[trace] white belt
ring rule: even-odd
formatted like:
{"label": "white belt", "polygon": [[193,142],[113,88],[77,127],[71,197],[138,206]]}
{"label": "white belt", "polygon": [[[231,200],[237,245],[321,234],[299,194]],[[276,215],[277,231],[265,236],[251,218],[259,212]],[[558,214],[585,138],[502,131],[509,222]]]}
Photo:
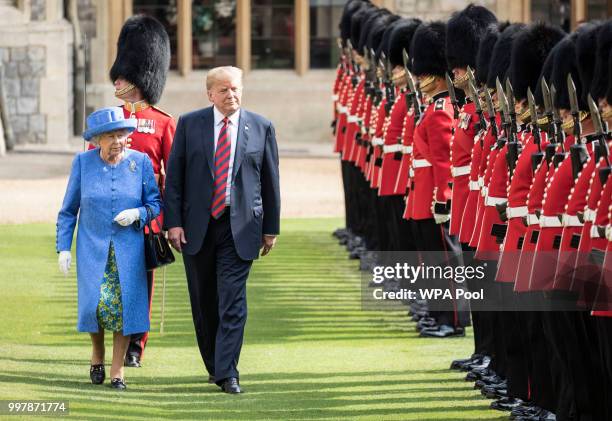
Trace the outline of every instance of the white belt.
{"label": "white belt", "polygon": [[494,206],[499,204],[503,204],[507,202],[507,200],[506,198],[498,197],[493,197],[487,196],[485,199],[485,206]]}
{"label": "white belt", "polygon": [[488,194],[488,187],[486,186],[482,186],[480,190],[481,194],[481,196],[486,198]]}
{"label": "white belt", "polygon": [[433,165],[426,159],[414,159],[412,165],[412,167],[416,169],[419,168],[431,167]]}
{"label": "white belt", "polygon": [[591,238],[601,238],[598,230],[598,226],[596,225],[592,225],[591,227],[590,234]]}
{"label": "white belt", "polygon": [[570,226],[579,227],[584,225],[580,222],[580,221],[577,215],[573,215],[563,214],[562,219],[562,225],[566,227],[572,227]]}
{"label": "white belt", "polygon": [[464,175],[468,175],[470,172],[470,167],[471,166],[467,165],[465,166],[455,167],[451,167],[451,175],[454,177],[462,176]]}
{"label": "white belt", "polygon": [[484,187],[484,177],[478,177],[478,184],[480,188]]}
{"label": "white belt", "polygon": [[535,225],[539,224],[539,220],[536,214],[528,214],[527,217],[527,224],[530,225]]}
{"label": "white belt", "polygon": [[353,115],[349,115],[347,119],[348,123],[357,123],[359,120],[358,116]]}
{"label": "white belt", "polygon": [[606,237],[608,241],[612,241],[612,226],[610,225],[609,224],[606,228],[605,233],[606,233]]}
{"label": "white belt", "polygon": [[371,142],[373,146],[380,146],[384,145],[384,139],[379,137],[374,137]]}
{"label": "white belt", "polygon": [[470,180],[468,186],[470,191],[476,191],[480,190],[480,187],[477,181],[474,181]]}
{"label": "white belt", "polygon": [[339,95],[335,94],[332,95],[332,100],[335,101],[337,101],[339,99]]}
{"label": "white belt", "polygon": [[413,146],[409,145],[409,146],[402,145],[402,152],[405,154],[411,154],[413,150]]}
{"label": "white belt", "polygon": [[414,171],[412,167],[410,168],[409,169],[409,176],[410,178],[414,177]]}
{"label": "white belt", "polygon": [[383,145],[383,153],[393,153],[402,151],[403,145],[399,144],[393,144],[391,145]]}
{"label": "white belt", "polygon": [[590,221],[588,222],[592,222],[595,220],[596,212],[597,211],[587,208],[584,213],[584,218],[585,222]]}
{"label": "white belt", "polygon": [[348,109],[347,107],[340,104],[338,104],[337,107],[338,112],[341,113],[345,114],[348,113]]}
{"label": "white belt", "polygon": [[541,216],[540,219],[539,224],[540,222],[540,227],[544,228],[549,227],[562,227],[562,223],[560,219],[556,216]]}
{"label": "white belt", "polygon": [[528,212],[528,207],[526,206],[522,206],[518,207],[508,207],[506,210],[506,214],[508,218],[508,219],[518,217],[522,217],[527,216]]}

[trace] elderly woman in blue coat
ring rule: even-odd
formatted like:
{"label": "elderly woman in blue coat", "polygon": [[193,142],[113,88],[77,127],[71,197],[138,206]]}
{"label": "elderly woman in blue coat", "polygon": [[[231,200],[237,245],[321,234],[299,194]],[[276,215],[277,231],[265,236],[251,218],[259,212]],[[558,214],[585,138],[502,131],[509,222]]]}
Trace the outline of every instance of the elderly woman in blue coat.
{"label": "elderly woman in blue coat", "polygon": [[104,357],[104,330],[113,331],[113,354],[111,371],[111,386],[117,389],[126,389],[123,365],[131,334],[149,331],[148,299],[143,234],[142,229],[148,220],[157,216],[160,211],[161,201],[151,162],[147,155],[125,148],[127,137],[136,127],[136,119],[124,119],[123,110],[118,107],[108,107],[93,112],[87,119],[87,128],[82,137],[98,146],[76,156],[73,162],[66,192],[57,222],[57,247],[60,270],[67,275],[71,265],[71,248],[74,230],[78,220],[76,248],[78,289],[78,331],[90,333],[93,347],[90,370],[91,381],[95,384],[102,384],[105,378]]}

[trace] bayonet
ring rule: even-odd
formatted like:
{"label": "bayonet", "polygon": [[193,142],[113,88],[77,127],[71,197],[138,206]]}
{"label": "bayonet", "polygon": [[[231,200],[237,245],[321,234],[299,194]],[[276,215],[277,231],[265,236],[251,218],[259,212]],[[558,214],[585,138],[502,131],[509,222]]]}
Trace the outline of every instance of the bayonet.
{"label": "bayonet", "polygon": [[410,75],[409,66],[409,57],[405,49],[403,49],[402,52],[403,64],[408,87],[408,91],[405,95],[405,99],[408,111],[413,105],[415,109],[419,107],[417,107],[414,102],[414,98],[416,98],[416,93],[410,83],[409,73]]}
{"label": "bayonet", "polygon": [[554,129],[555,142],[561,144],[562,148],[564,143],[565,134],[562,128],[563,123],[560,115],[558,107],[556,105],[556,87],[551,83],[550,92],[550,101],[552,108],[553,117]]}
{"label": "bayonet", "polygon": [[571,76],[571,74],[568,74],[567,79],[567,84],[569,96],[571,112],[574,122],[573,133],[575,138],[575,142],[580,142],[581,132],[580,114],[576,89],[575,85]]}
{"label": "bayonet", "polygon": [[478,116],[479,120],[479,125],[484,128],[486,127],[486,123],[485,119],[477,91],[477,89],[471,80],[468,80],[468,91],[475,105],[476,112]]}
{"label": "bayonet", "polygon": [[496,113],[490,91],[485,87],[485,99],[487,107],[490,123],[492,128],[492,132],[495,138],[499,137],[498,136],[498,129],[496,121]]}
{"label": "bayonet", "polygon": [[533,134],[535,143],[539,146],[541,140],[540,133],[540,129],[538,125],[538,117],[537,110],[534,97],[530,87],[528,87],[527,93],[528,107],[530,112],[532,133]]}
{"label": "bayonet", "polygon": [[511,125],[510,129],[512,133],[509,133],[509,138],[514,136],[517,134],[516,111],[515,97],[514,95],[512,86],[509,78],[506,78],[506,84],[505,82],[506,87],[505,96],[508,102],[508,111],[510,119]]}
{"label": "bayonet", "polygon": [[445,75],[451,103],[453,107],[454,113],[454,118],[456,121],[459,117],[459,106],[456,95],[452,79],[448,73],[445,74]]}

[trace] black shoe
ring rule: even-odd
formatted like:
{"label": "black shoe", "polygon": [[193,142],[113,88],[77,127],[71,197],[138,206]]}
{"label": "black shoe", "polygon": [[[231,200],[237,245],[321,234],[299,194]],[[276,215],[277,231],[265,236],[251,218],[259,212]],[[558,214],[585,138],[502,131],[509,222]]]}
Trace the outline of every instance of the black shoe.
{"label": "black shoe", "polygon": [[418,321],[416,325],[416,330],[420,332],[421,331],[425,329],[438,328],[438,326],[435,319],[431,317],[421,317]]}
{"label": "black shoe", "polygon": [[523,401],[516,398],[504,397],[495,401],[490,404],[490,408],[501,411],[511,411],[518,406],[522,405]]}
{"label": "black shoe", "polygon": [[487,398],[490,399],[497,399],[507,397],[507,385],[504,385],[498,388],[494,388],[487,386],[482,389],[481,390],[481,394]]}
{"label": "black shoe", "polygon": [[127,354],[124,361],[124,366],[129,367],[141,368],[140,357],[137,355],[131,354]]}
{"label": "black shoe", "polygon": [[493,375],[495,373],[487,368],[478,367],[473,369],[468,372],[466,376],[465,381],[476,381],[481,379],[481,378]]}
{"label": "black shoe", "polygon": [[451,326],[447,325],[440,325],[437,329],[431,328],[433,329],[425,329],[421,330],[420,335],[422,337],[443,338],[461,336],[465,336],[465,332],[463,328],[459,327],[455,328]]}
{"label": "black shoe", "polygon": [[115,389],[121,390],[125,390],[127,387],[124,381],[124,379],[120,378],[113,378],[111,381],[111,387]]}
{"label": "black shoe", "polygon": [[479,356],[478,357],[476,353],[470,357],[471,358],[453,360],[451,364],[450,369],[455,370],[462,370],[465,365],[473,363]]}
{"label": "black shoe", "polygon": [[238,379],[234,377],[230,377],[226,379],[225,379],[220,386],[223,392],[230,394],[237,394],[242,393],[238,381]]}
{"label": "black shoe", "polygon": [[509,418],[514,419],[533,416],[538,414],[542,409],[532,404],[524,403],[523,404],[513,409]]}
{"label": "black shoe", "polygon": [[92,384],[97,384],[95,385],[103,384],[103,383],[105,379],[105,368],[104,364],[96,364],[90,366],[90,378],[92,382]]}
{"label": "black shoe", "polygon": [[209,384],[213,384],[217,383],[215,381],[215,376],[211,375],[209,375],[208,378],[208,382]]}

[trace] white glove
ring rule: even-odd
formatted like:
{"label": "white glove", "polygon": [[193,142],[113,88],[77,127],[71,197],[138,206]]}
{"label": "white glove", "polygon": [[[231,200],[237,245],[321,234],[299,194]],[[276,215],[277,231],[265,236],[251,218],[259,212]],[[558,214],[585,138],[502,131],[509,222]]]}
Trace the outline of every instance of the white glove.
{"label": "white glove", "polygon": [[71,265],[71,260],[72,260],[70,251],[60,251],[58,259],[59,268],[61,272],[66,276],[69,272]]}
{"label": "white glove", "polygon": [[606,229],[605,231],[607,240],[610,241],[612,241],[612,225],[608,225],[607,227],[606,225]]}
{"label": "white glove", "polygon": [[127,209],[120,212],[113,220],[122,226],[128,226],[140,219],[140,214],[138,208],[134,208],[130,209]]}
{"label": "white glove", "polygon": [[442,224],[450,220],[450,213],[447,207],[447,203],[439,202],[434,201],[431,208],[434,218],[436,224]]}
{"label": "white glove", "polygon": [[435,223],[438,224],[442,224],[450,220],[450,214],[434,214]]}

